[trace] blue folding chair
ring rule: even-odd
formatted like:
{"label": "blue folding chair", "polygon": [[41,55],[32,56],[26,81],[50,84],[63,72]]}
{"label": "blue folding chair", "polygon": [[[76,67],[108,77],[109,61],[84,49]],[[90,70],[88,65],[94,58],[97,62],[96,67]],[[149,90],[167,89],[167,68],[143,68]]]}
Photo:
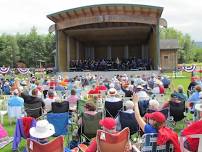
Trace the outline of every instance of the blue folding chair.
{"label": "blue folding chair", "polygon": [[169,142],[165,143],[167,144],[161,145],[157,145],[157,135],[159,134],[153,133],[149,134],[144,134],[142,137],[142,145],[140,150],[137,150],[139,149],[132,147],[138,152],[138,151],[145,152],[174,152],[174,148],[173,144],[172,144]]}
{"label": "blue folding chair", "polygon": [[63,113],[48,113],[47,115],[47,119],[49,123],[53,124],[54,128],[55,128],[55,132],[54,136],[65,135],[67,135],[68,130],[69,118],[69,113],[67,112]]}
{"label": "blue folding chair", "polygon": [[127,127],[130,129],[130,135],[131,135],[138,132],[139,126],[138,128],[138,124],[136,120],[135,115],[134,113],[129,113],[122,111],[120,111],[119,115],[120,125],[121,123],[121,128],[122,130]]}

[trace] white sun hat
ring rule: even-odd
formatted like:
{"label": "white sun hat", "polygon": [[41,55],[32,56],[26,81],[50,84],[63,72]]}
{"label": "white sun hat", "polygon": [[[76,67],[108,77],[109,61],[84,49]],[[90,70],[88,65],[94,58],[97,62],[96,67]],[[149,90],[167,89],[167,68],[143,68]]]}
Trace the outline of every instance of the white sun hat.
{"label": "white sun hat", "polygon": [[46,120],[39,120],[38,122],[37,120],[36,127],[34,127],[30,128],[30,132],[29,130],[31,136],[39,139],[46,138],[52,136],[55,132],[54,126],[51,124]]}

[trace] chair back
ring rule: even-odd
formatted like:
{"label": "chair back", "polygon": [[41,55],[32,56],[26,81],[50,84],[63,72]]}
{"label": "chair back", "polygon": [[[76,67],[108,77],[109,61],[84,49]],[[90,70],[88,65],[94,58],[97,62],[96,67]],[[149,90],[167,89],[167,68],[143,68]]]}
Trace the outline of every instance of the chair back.
{"label": "chair back", "polygon": [[149,100],[142,100],[138,102],[138,105],[140,112],[141,117],[143,117],[145,114],[149,106]]}
{"label": "chair back", "polygon": [[170,116],[173,116],[175,122],[182,120],[185,116],[184,117],[185,107],[185,102],[182,101],[178,103],[172,102],[169,103],[169,106],[170,110],[169,108]]}
{"label": "chair back", "polygon": [[64,152],[64,137],[62,136],[60,136],[51,141],[47,143],[43,144],[40,143],[35,140],[29,139],[27,139],[27,148],[28,152]]}
{"label": "chair back", "polygon": [[68,127],[69,115],[69,113],[67,112],[63,113],[48,113],[47,115],[47,119],[49,123],[53,124],[53,125],[55,129],[55,134],[53,135],[57,136],[62,135],[66,135],[68,131]]}
{"label": "chair back", "polygon": [[[169,113],[169,109],[167,108],[163,109],[162,109],[157,112],[159,112],[163,113],[166,118],[168,118]],[[151,113],[155,112],[155,110],[149,109],[147,109],[147,113]]]}
{"label": "chair back", "polygon": [[42,114],[42,110],[43,112],[42,107],[42,103],[40,102],[35,102],[37,103],[30,104],[24,103],[25,113],[26,111],[27,116],[33,117],[36,118],[40,117]]}
{"label": "chair back", "polygon": [[137,132],[138,130],[138,124],[136,120],[135,115],[134,113],[129,113],[122,111],[119,113],[120,125],[121,123],[121,129],[123,129],[127,127],[130,129],[130,135],[131,135]]}
{"label": "chair back", "polygon": [[83,134],[87,137],[90,138],[95,137],[98,129],[100,129],[99,121],[102,119],[102,114],[101,112],[97,112],[95,115],[91,115],[84,113],[82,117],[82,122],[83,126],[82,133]]}
{"label": "chair back", "polygon": [[98,129],[96,138],[97,144],[97,146],[98,152],[124,152],[127,148],[129,140],[130,132],[129,128],[125,128],[120,132],[112,134],[104,131],[103,130],[99,130]]}
{"label": "chair back", "polygon": [[159,134],[153,133],[149,134],[144,134],[142,137],[142,143],[143,143],[142,147],[141,152],[159,152],[157,151],[162,152],[174,152],[173,144],[172,144],[169,142],[168,142],[164,145],[157,145],[157,135]]}
{"label": "chair back", "polygon": [[106,113],[106,115],[105,113],[106,117],[111,117],[116,118],[119,112],[122,111],[123,107],[123,102],[122,101],[112,102],[105,101],[105,107],[104,105]]}
{"label": "chair back", "polygon": [[52,112],[55,113],[64,113],[69,111],[69,102],[65,102],[67,101],[63,102],[52,102],[51,104],[52,108]]}

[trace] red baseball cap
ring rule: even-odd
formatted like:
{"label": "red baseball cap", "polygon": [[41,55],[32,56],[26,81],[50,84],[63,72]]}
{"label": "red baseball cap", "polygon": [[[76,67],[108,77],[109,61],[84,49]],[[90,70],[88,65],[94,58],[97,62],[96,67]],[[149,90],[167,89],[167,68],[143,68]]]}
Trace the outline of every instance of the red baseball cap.
{"label": "red baseball cap", "polygon": [[116,124],[116,123],[115,119],[108,117],[105,118],[99,121],[99,124],[104,127],[110,130],[115,128]]}
{"label": "red baseball cap", "polygon": [[166,118],[163,113],[159,112],[152,112],[154,113],[149,113],[145,114],[145,118],[147,118],[155,120],[157,122],[161,123],[166,121]]}

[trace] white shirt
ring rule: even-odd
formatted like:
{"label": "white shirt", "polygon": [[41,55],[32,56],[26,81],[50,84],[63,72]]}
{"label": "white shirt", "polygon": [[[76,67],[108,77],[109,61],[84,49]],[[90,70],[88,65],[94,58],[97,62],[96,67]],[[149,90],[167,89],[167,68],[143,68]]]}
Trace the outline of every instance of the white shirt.
{"label": "white shirt", "polygon": [[136,93],[138,96],[140,101],[141,100],[149,100],[149,95],[144,91],[140,91]]}
{"label": "white shirt", "polygon": [[51,99],[50,98],[46,98],[44,101],[45,105],[45,110],[46,108],[47,112],[51,111],[52,109],[51,103],[54,102],[55,102],[55,98]]}
{"label": "white shirt", "polygon": [[121,101],[121,99],[116,97],[109,97],[105,99],[105,101],[112,102],[116,102]]}

